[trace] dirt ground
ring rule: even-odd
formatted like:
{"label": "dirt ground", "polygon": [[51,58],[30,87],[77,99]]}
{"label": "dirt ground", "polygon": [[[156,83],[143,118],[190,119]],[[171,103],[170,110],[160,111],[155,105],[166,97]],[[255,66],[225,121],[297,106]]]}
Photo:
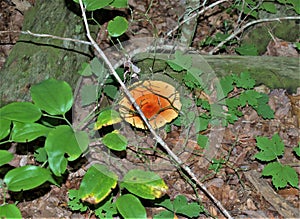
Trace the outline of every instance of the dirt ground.
{"label": "dirt ground", "polygon": [[[189,147],[193,148],[194,154],[189,156],[185,163],[196,173],[198,178],[206,185],[208,189],[223,205],[234,218],[284,218],[295,213],[300,217],[299,190],[289,186],[284,189],[276,190],[272,185],[271,178],[261,178],[260,174],[265,164],[257,161],[254,156],[258,151],[256,145],[256,136],[272,137],[277,132],[285,144],[285,155],[281,160],[283,164],[291,164],[300,176],[300,168],[299,161],[293,153],[293,148],[298,145],[300,133],[299,128],[300,87],[297,94],[288,94],[284,89],[277,89],[269,91],[269,104],[275,112],[275,118],[271,120],[262,120],[254,110],[246,107],[243,112],[244,116],[232,125],[223,130],[225,134],[217,154],[217,158],[227,160],[217,173],[209,169],[209,162],[204,164],[201,158],[201,148],[192,140],[188,143]],[[84,214],[70,210],[67,205],[68,200],[67,191],[79,187],[82,176],[77,173],[67,175],[61,187],[50,185],[44,185],[32,191],[20,193],[10,193],[7,199],[11,202],[18,200],[18,195],[24,198],[18,204],[24,218],[41,218],[52,217],[77,218],[96,217],[88,212]],[[180,5],[181,1],[174,1],[160,0],[148,1],[129,0],[133,20],[128,35],[130,39],[143,36],[152,36],[157,31],[158,36],[164,36],[166,32],[175,27],[178,19],[185,11]],[[193,43],[193,48],[200,49],[199,42],[223,29],[223,20],[231,19],[234,23],[236,17],[223,12],[221,8],[217,8],[207,12],[200,20]],[[0,0],[0,31],[7,30],[20,30],[23,22],[23,12],[18,5],[9,4],[9,0]],[[184,194],[191,202],[196,200],[195,191],[178,171],[171,171],[163,177],[169,188],[168,195],[172,198],[179,194]],[[0,35],[0,68],[2,67],[9,53],[17,39],[17,34],[13,33],[8,35]],[[220,218],[224,217],[217,208],[200,189],[196,189],[205,207],[211,216]],[[175,144],[183,140],[181,135],[182,129],[175,129],[164,138],[169,145]],[[26,158],[26,163],[35,163],[32,152],[25,155],[17,155],[16,163],[20,162]],[[150,217],[156,213],[156,209],[149,208],[147,213]],[[101,48],[109,47],[107,41],[102,40]],[[233,54],[234,49],[228,49],[227,53]],[[71,172],[75,172],[79,167],[72,167]],[[201,52],[208,51],[209,47],[205,47]],[[132,146],[131,151],[136,150]],[[203,214],[202,218],[208,216]]]}

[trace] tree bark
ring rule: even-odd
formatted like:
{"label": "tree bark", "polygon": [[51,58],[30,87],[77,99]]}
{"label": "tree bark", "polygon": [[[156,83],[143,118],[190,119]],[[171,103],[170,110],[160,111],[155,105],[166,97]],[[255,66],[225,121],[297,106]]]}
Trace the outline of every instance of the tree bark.
{"label": "tree bark", "polygon": [[[30,100],[29,89],[30,85],[37,83],[48,78],[54,78],[64,80],[74,87],[79,77],[77,72],[83,62],[89,60],[90,56],[89,46],[82,44],[46,38],[38,38],[28,35],[21,35],[6,61],[6,62],[0,73],[1,86],[0,91],[0,107],[12,101],[26,101]],[[29,30],[34,33],[40,33],[85,40],[85,31],[82,24],[81,17],[72,12],[68,7],[72,9],[77,5],[73,1],[55,0],[56,1],[42,0],[36,0],[35,6],[25,13],[25,17],[23,25],[23,31]]]}

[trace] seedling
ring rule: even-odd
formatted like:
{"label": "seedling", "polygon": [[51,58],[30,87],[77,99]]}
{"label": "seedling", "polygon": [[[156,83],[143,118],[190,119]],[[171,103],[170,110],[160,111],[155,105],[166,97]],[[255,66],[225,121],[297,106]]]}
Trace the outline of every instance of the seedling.
{"label": "seedling", "polygon": [[[293,187],[298,188],[299,179],[297,174],[295,170],[291,166],[282,164],[280,161],[280,157],[284,155],[284,145],[280,138],[278,134],[274,134],[271,140],[265,137],[256,137],[257,146],[261,151],[256,154],[255,158],[261,161],[267,162],[267,164],[264,168],[262,172],[262,176],[272,176],[272,182],[276,189],[286,187],[288,183]],[[299,147],[294,149],[295,151],[299,151]]]}

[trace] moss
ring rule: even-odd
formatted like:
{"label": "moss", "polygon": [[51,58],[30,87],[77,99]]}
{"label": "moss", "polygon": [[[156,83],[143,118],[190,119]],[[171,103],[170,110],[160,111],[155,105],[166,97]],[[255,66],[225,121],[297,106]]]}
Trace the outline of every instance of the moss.
{"label": "moss", "polygon": [[[1,81],[0,96],[0,106],[8,102],[19,100],[30,100],[29,95],[29,90],[24,88],[30,84],[34,84],[51,77],[67,81],[74,87],[79,77],[77,71],[83,62],[88,61],[90,57],[90,51],[88,46],[65,41],[47,38],[39,38],[28,35],[21,35],[18,42],[14,47],[7,60],[4,67],[0,72]],[[29,30],[34,33],[41,33],[50,34],[63,37],[67,37],[79,39],[85,39],[85,33],[75,33],[75,27],[82,26],[82,19],[68,10],[65,6],[64,1],[59,1],[37,0],[36,5],[26,12],[24,21],[23,30],[25,31]]]}

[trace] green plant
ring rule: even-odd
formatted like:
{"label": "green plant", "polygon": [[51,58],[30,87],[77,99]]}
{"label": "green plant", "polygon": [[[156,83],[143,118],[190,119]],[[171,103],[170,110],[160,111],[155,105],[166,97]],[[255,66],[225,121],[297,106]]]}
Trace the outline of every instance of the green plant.
{"label": "green plant", "polygon": [[[126,0],[101,0],[103,1],[95,0],[84,0],[82,1],[84,6],[87,11],[93,11],[101,9],[116,8],[124,8],[128,7],[128,1]],[[108,23],[107,30],[109,34],[109,36],[114,37],[118,37],[125,33],[128,28],[128,22],[125,18],[120,16],[116,16],[114,19],[109,21]],[[74,2],[79,3],[79,0],[73,0]]]}
{"label": "green plant", "polygon": [[[273,135],[272,140],[265,137],[256,137],[257,146],[261,151],[256,154],[255,158],[259,160],[267,163],[262,172],[262,176],[272,176],[272,182],[276,189],[286,187],[288,183],[292,186],[298,188],[299,179],[297,174],[295,170],[289,165],[285,165],[280,162],[280,157],[284,155],[284,145],[280,138],[277,133]],[[299,154],[299,147],[294,149],[297,154]]]}
{"label": "green plant", "polygon": [[[210,126],[221,125],[226,126],[230,123],[234,123],[237,119],[243,115],[242,110],[243,108],[248,106],[253,108],[263,119],[270,119],[274,118],[274,113],[268,104],[268,97],[266,94],[258,92],[253,89],[255,85],[255,80],[252,79],[249,72],[242,72],[239,74],[233,74],[220,78],[213,86],[217,93],[217,97],[216,101],[209,103],[208,99],[202,98],[200,94],[204,92],[206,96],[213,92],[209,88],[210,82],[213,75],[208,75],[204,74],[197,68],[195,68],[192,62],[192,57],[193,56],[176,51],[174,59],[167,60],[167,64],[175,71],[182,74],[181,79],[186,86],[194,95],[194,100],[182,99],[182,112],[178,118],[174,122],[175,125],[188,127],[193,123],[195,123],[196,132],[200,132],[206,130]],[[207,136],[198,134],[197,141],[202,148],[209,144]],[[189,109],[193,102],[205,111],[197,115]],[[236,88],[240,91],[235,92]]]}
{"label": "green plant", "polygon": [[[206,40],[201,41],[200,45],[199,45],[200,47],[211,46],[216,46],[223,41],[228,37],[231,35],[228,33],[222,33],[218,32],[213,36],[209,36],[204,39]],[[233,45],[237,43],[237,40],[234,39],[229,41],[219,49],[225,49],[227,45],[228,46]]]}
{"label": "green plant", "polygon": [[250,44],[244,44],[240,46],[235,49],[236,52],[241,55],[251,56],[255,56],[259,55],[257,48],[254,45]]}
{"label": "green plant", "polygon": [[[54,176],[58,179],[66,172],[69,161],[74,161],[87,151],[90,140],[94,135],[96,130],[102,130],[122,120],[118,112],[110,106],[97,110],[97,118],[89,132],[80,131],[70,123],[66,116],[74,102],[71,87],[65,82],[53,79],[49,79],[31,87],[30,92],[34,103],[12,103],[0,108],[0,140],[8,138],[0,144],[14,142],[25,143],[42,137],[45,141],[44,147],[37,148],[35,155],[37,161],[43,163],[42,167],[29,165],[11,170],[4,175],[4,182],[7,187],[7,191],[31,190],[47,181],[57,185]],[[183,83],[194,95],[193,99],[182,99],[182,113],[172,124],[188,127],[195,123],[197,133],[206,130],[209,125],[226,125],[235,121],[242,115],[241,109],[246,106],[251,106],[264,118],[273,118],[273,112],[267,104],[268,99],[267,95],[259,93],[253,90],[255,82],[247,72],[222,78],[214,86],[217,91],[217,98],[214,103],[201,98],[197,95],[199,91],[211,92],[208,85],[209,77],[202,78],[202,74],[192,61],[192,56],[176,51],[174,59],[166,60],[166,64],[180,75]],[[94,205],[94,213],[100,217],[108,217],[119,214],[125,217],[137,216],[145,217],[143,203],[140,198],[153,200],[161,197],[166,193],[167,187],[162,179],[158,177],[155,173],[138,170],[132,170],[125,174],[122,180],[105,166],[96,164],[89,168],[82,181],[79,190],[69,190],[69,207],[73,210],[85,211],[90,209],[90,204]],[[92,97],[81,104],[85,105],[97,101],[102,90],[108,97],[114,97],[118,90],[114,79],[110,77],[103,83],[106,71],[98,60],[94,59],[88,64],[83,65],[81,72],[85,75],[95,74],[103,84],[99,86],[86,87],[81,94],[87,97],[87,92],[94,91]],[[102,137],[94,139],[101,142],[111,150],[118,151],[126,150],[129,140],[122,134],[120,129],[105,131]],[[178,196],[173,203],[173,207],[166,207],[170,211],[188,216],[199,214],[202,208],[197,203],[187,204],[185,198]],[[4,150],[0,150],[0,164],[6,164],[12,159],[13,155]],[[209,143],[206,135],[198,134],[197,140],[200,146],[204,146]],[[198,115],[189,109],[193,102],[204,111]],[[217,161],[210,167],[217,172],[223,163],[222,159]],[[128,211],[132,205],[139,206],[139,211],[132,210]],[[117,192],[119,196],[116,202],[112,191]],[[184,203],[185,208],[179,208],[176,203]],[[106,85],[114,88],[112,93],[110,89],[105,90]],[[236,88],[240,89],[238,93],[234,92]],[[94,184],[95,180],[102,183]],[[60,91],[57,95],[56,90]],[[87,121],[92,118],[88,117]]]}
{"label": "green plant", "polygon": [[165,208],[168,210],[162,211],[158,214],[153,217],[156,218],[175,218],[177,214],[178,215],[181,215],[190,218],[198,217],[200,214],[204,212],[204,210],[203,206],[199,205],[199,203],[195,202],[188,203],[187,199],[185,196],[181,195],[177,195],[175,199],[172,202],[169,198],[165,199],[159,201],[155,203],[156,206],[160,206]]}
{"label": "green plant", "polygon": [[219,173],[219,171],[226,162],[225,160],[221,158],[219,159],[217,159],[213,158],[209,167],[209,170],[212,170],[217,173],[218,171]]}
{"label": "green plant", "polygon": [[277,0],[265,1],[252,0],[248,0],[244,1],[236,1],[234,5],[233,4],[233,8],[237,9],[245,15],[249,15],[257,19],[260,11],[265,11],[269,13],[273,14],[277,13],[278,7],[277,9],[276,5],[286,5],[286,6],[291,8],[298,14],[300,14],[300,7],[299,1],[295,0]]}
{"label": "green plant", "polygon": [[[0,143],[2,144],[10,142],[30,142],[40,137],[46,138],[44,146],[36,150],[36,160],[44,163],[43,167],[30,165],[26,165],[22,167],[14,168],[6,173],[3,180],[5,184],[6,191],[14,191],[29,190],[37,187],[47,181],[57,185],[53,175],[57,178],[61,177],[66,171],[68,162],[78,159],[87,149],[89,142],[88,133],[81,131],[77,131],[66,118],[66,114],[71,108],[74,100],[70,86],[65,82],[52,79],[48,79],[36,85],[32,86],[30,91],[34,104],[28,102],[18,103],[12,103],[3,107],[0,109],[1,125],[0,131],[2,140],[8,136],[8,139]],[[74,210],[79,210],[83,211],[88,209],[84,202],[97,204],[104,200],[117,185],[118,177],[112,172],[102,165],[94,165],[89,169],[84,177],[79,190],[70,190],[70,207]],[[166,193],[167,187],[163,180],[158,177],[155,173],[138,170],[131,170],[124,177],[120,184],[120,189],[125,189],[138,196],[147,199],[154,199],[161,196]],[[127,139],[114,131],[104,136],[101,141],[110,148],[114,150],[125,150],[127,145]],[[99,113],[95,128],[97,129],[120,121],[117,112],[107,109]],[[128,195],[117,202],[117,208],[120,214],[129,215],[135,214],[137,212],[127,212],[125,204],[135,204],[140,201],[136,197]],[[0,150],[0,164],[2,165],[7,163],[13,159],[13,155],[5,150]],[[16,216],[19,212],[15,206],[5,204],[1,207],[7,209],[6,217],[12,214]],[[61,120],[67,124],[58,125],[50,124],[45,118],[51,118],[57,120]],[[110,208],[108,202],[105,202],[97,212]],[[58,94],[54,91],[60,90]],[[100,183],[95,184],[95,180]],[[110,113],[111,117],[106,116]],[[13,126],[11,130],[11,122]]]}
{"label": "green plant", "polygon": [[[39,156],[38,161],[48,163],[48,168],[38,166],[28,165],[12,169],[5,174],[3,181],[5,184],[6,191],[14,191],[29,190],[37,187],[47,181],[57,185],[56,181],[54,180],[53,175],[60,177],[66,170],[68,161],[76,160],[87,148],[88,144],[88,139],[86,133],[74,130],[66,117],[66,113],[70,110],[73,104],[72,88],[65,82],[52,79],[49,79],[33,86],[30,91],[34,104],[29,102],[18,102],[12,103],[0,108],[1,132],[1,139],[8,138],[0,143],[1,144],[13,142],[22,143],[27,143],[41,137],[45,139],[45,145],[36,152],[38,154],[44,154],[44,156]],[[14,156],[5,150],[1,150],[1,165],[8,163]],[[51,118],[56,120],[60,120],[69,125],[54,125],[48,122],[46,118]],[[59,93],[53,92],[57,90],[61,91]]]}
{"label": "green plant", "polygon": [[163,180],[159,176],[152,172],[139,170],[130,170],[119,183],[120,185],[120,192],[126,189],[132,194],[125,194],[118,197],[116,201],[113,201],[109,196],[112,191],[116,187],[118,180],[118,176],[114,173],[108,170],[107,166],[96,164],[89,168],[82,181],[79,190],[69,190],[69,205],[72,210],[86,211],[88,207],[87,203],[95,204],[97,205],[95,212],[100,218],[104,216],[109,217],[115,215],[119,212],[124,218],[146,218],[146,211],[139,198],[148,199],[152,200],[161,197],[165,194],[167,187]]}

